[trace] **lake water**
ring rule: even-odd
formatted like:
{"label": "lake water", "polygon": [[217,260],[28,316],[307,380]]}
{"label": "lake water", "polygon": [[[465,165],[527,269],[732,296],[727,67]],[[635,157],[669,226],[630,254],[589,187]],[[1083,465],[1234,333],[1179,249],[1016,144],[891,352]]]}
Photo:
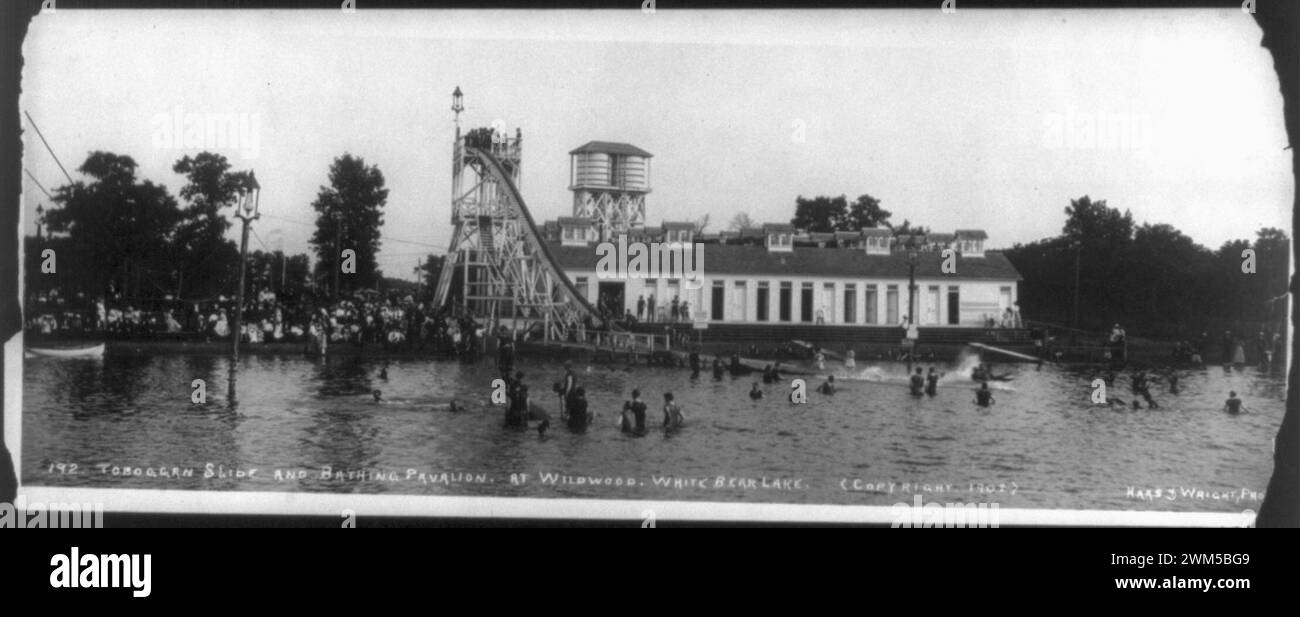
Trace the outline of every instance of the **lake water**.
{"label": "lake water", "polygon": [[[585,434],[571,434],[558,420],[546,435],[502,428],[503,410],[489,404],[493,365],[421,360],[390,361],[386,379],[379,377],[383,359],[253,356],[242,359],[237,406],[226,404],[227,360],[204,356],[108,357],[97,360],[31,359],[24,361],[22,481],[28,485],[639,499],[891,505],[922,493],[927,501],[988,502],[1010,507],[1238,512],[1258,508],[1271,473],[1273,440],[1284,410],[1285,378],[1219,367],[1182,372],[1181,394],[1171,395],[1162,383],[1152,388],[1161,409],[1139,411],[1090,403],[1092,374],[1047,366],[999,365],[1015,375],[1010,382],[994,382],[996,403],[988,410],[974,406],[969,361],[938,367],[947,372],[935,397],[912,398],[904,384],[905,367],[894,363],[847,370],[832,362],[841,390],[832,397],[811,391],[822,379],[809,378],[807,404],[790,404],[788,384],[763,386],[769,396],[755,403],[746,395],[755,377],[693,380],[681,369],[576,364],[597,420]],[[655,427],[643,437],[625,436],[617,427],[619,409],[634,387],[642,391],[650,409],[648,425],[659,425],[663,391],[674,391],[688,421],[683,429],[670,435]],[[535,401],[555,411],[551,386],[564,372],[560,363],[524,358],[519,362]],[[1243,397],[1248,412],[1232,417],[1221,410],[1229,389]],[[191,403],[192,379],[206,380],[207,403]],[[1110,392],[1128,401],[1128,375],[1121,375]],[[441,405],[454,396],[469,410],[452,414]],[[369,393],[378,388],[392,404],[375,405]]]}

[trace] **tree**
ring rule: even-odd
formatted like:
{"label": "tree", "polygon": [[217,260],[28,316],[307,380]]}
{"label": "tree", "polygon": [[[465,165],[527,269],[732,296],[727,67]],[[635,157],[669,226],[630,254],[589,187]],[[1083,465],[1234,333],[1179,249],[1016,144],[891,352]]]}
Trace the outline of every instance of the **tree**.
{"label": "tree", "polygon": [[801,196],[796,198],[796,208],[795,217],[790,221],[796,228],[804,229],[810,232],[831,232],[847,228],[848,220],[848,209],[846,197],[842,195],[834,198],[821,196],[810,199],[806,199]]}
{"label": "tree", "polygon": [[1134,224],[1131,213],[1127,210],[1122,214],[1116,209],[1107,207],[1105,199],[1094,202],[1086,195],[1076,200],[1071,200],[1071,205],[1066,208],[1067,219],[1062,233],[1069,239],[1098,244],[1111,248],[1118,248],[1131,240],[1134,232]]}
{"label": "tree", "polygon": [[922,226],[912,226],[909,219],[904,219],[903,223],[899,225],[891,225],[886,222],[886,226],[890,228],[894,237],[898,237],[916,235],[928,235],[930,232],[929,228]]}
{"label": "tree", "polygon": [[881,208],[879,200],[867,194],[863,194],[858,197],[850,207],[846,221],[846,230],[855,231],[864,228],[871,228],[883,226],[888,226],[888,220],[892,213]]}
{"label": "tree", "polygon": [[739,231],[743,229],[756,227],[748,213],[742,212],[735,215],[732,219],[729,225],[729,229]]}
{"label": "tree", "polygon": [[148,181],[138,182],[135,175],[137,165],[131,157],[100,151],[91,153],[78,171],[93,178],[89,184],[79,181],[56,188],[54,202],[62,207],[49,210],[45,217],[50,232],[68,234],[67,251],[58,254],[59,270],[67,288],[82,291],[93,297],[106,291],[105,286],[111,286],[114,292],[136,297],[159,297],[165,293],[170,270],[168,248],[173,239],[173,227],[180,217],[177,201],[164,187]]}
{"label": "tree", "polygon": [[316,229],[311,240],[317,256],[316,273],[328,275],[323,280],[333,282],[335,275],[333,271],[341,267],[342,251],[349,249],[355,251],[355,273],[338,273],[339,288],[350,290],[376,286],[382,275],[377,266],[377,254],[380,247],[380,228],[383,222],[382,210],[386,203],[388,192],[383,175],[376,166],[367,166],[362,158],[346,153],[334,160],[329,171],[330,187],[322,186],[312,206],[317,212]]}
{"label": "tree", "polygon": [[212,296],[237,286],[238,268],[238,247],[223,236],[232,224],[222,211],[226,208],[235,206],[241,193],[250,189],[253,181],[251,171],[230,172],[231,165],[223,155],[204,151],[193,157],[187,155],[176,162],[173,171],[186,177],[187,182],[180,191],[180,196],[188,202],[177,225],[173,247],[173,262],[175,273],[175,289],[179,297],[205,297]]}

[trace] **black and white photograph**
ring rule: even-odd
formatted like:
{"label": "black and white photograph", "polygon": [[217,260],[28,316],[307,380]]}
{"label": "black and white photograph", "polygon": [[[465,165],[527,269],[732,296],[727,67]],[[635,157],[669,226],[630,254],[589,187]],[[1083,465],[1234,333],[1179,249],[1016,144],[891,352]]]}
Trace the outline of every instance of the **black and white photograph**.
{"label": "black and white photograph", "polygon": [[1245,8],[980,10],[937,0],[929,10],[698,10],[630,1],[624,10],[373,10],[361,0],[306,10],[44,10],[31,20],[22,49],[20,239],[21,333],[6,343],[4,438],[24,502],[74,502],[131,512],[616,519],[645,527],[668,521],[869,523],[893,527],[1056,525],[1251,527],[1268,496],[1291,368],[1293,156],[1278,71],[1259,22]]}

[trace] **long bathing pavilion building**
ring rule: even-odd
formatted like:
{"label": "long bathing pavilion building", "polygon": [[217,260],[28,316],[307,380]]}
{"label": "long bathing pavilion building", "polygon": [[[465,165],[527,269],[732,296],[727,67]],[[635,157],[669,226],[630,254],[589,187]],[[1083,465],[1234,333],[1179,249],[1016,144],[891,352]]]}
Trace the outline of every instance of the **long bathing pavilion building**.
{"label": "long bathing pavilion building", "polygon": [[[689,319],[677,319],[720,334],[731,326],[798,327],[835,326],[888,331],[893,339],[912,314],[922,332],[943,329],[987,329],[990,323],[1001,325],[1008,309],[1017,306],[1019,273],[1001,252],[986,250],[987,234],[981,229],[963,229],[924,236],[895,237],[890,230],[871,228],[830,233],[809,233],[784,222],[736,231],[698,234],[693,223],[665,221],[655,227],[647,224],[646,198],[650,191],[650,153],[631,144],[593,141],[571,151],[571,187],[574,197],[572,214],[541,226],[551,253],[583,297],[613,315],[638,314],[638,300],[654,298],[655,314],[642,322],[669,323],[673,298],[688,303]],[[598,242],[615,242],[622,233],[631,241],[704,245],[700,283],[687,285],[680,277],[610,279],[597,277]],[[953,271],[944,273],[945,249],[951,249]]]}

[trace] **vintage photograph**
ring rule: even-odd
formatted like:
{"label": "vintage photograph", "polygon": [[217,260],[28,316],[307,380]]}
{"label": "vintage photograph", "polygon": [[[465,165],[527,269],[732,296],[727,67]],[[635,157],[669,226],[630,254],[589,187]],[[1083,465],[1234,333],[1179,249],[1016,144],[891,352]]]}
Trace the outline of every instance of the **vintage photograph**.
{"label": "vintage photograph", "polygon": [[401,513],[435,517],[468,502],[521,516],[670,516],[733,520],[751,517],[909,524],[938,507],[974,526],[1035,522],[1250,525],[1265,496],[1285,405],[1290,342],[1292,159],[1277,74],[1257,22],[1244,10],[926,10],[670,10],[647,3],[606,11],[448,11],[314,10],[45,12],[33,20],[22,49],[22,359],[5,376],[20,404],[5,406],[6,437],[23,491],[78,497],[77,489],[131,489],[122,502],[146,511],[202,493],[215,510],[253,498],[283,511],[312,511],[310,496],[404,497]]}

